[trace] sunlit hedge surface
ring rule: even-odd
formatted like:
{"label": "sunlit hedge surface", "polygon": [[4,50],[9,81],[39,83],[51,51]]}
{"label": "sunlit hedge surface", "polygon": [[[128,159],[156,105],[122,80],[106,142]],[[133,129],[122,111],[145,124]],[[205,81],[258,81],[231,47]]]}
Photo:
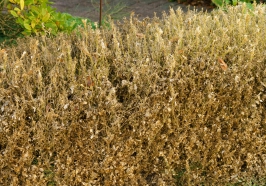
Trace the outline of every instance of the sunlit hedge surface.
{"label": "sunlit hedge surface", "polygon": [[251,184],[262,185],[266,183],[266,27],[265,7],[258,6],[251,12],[239,6],[225,11],[220,10],[207,13],[190,11],[185,14],[180,10],[172,11],[161,20],[156,18],[140,21],[132,17],[107,29],[98,30],[82,29],[71,35],[61,35],[55,38],[37,37],[21,39],[16,47],[1,48],[0,56],[0,185],[169,185],[201,185]]}

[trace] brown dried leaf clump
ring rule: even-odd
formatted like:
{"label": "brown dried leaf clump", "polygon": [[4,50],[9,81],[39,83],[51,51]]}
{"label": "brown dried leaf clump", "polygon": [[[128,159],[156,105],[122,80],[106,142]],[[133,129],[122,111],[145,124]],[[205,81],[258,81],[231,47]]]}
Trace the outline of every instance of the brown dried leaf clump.
{"label": "brown dried leaf clump", "polygon": [[197,13],[191,11],[185,14],[180,10],[172,11],[161,20],[157,18],[140,21],[132,17],[117,26],[112,25],[110,30],[102,30],[80,29],[78,34],[62,35],[55,38],[37,37],[19,41],[17,47],[1,49],[0,58],[0,185],[146,185],[223,185],[229,183],[245,184],[252,180],[259,185],[265,183],[266,168],[266,124],[265,101],[266,96],[265,39],[265,9],[258,5],[253,14],[243,13],[241,7],[229,8],[228,12],[217,11],[209,14],[201,12]]}

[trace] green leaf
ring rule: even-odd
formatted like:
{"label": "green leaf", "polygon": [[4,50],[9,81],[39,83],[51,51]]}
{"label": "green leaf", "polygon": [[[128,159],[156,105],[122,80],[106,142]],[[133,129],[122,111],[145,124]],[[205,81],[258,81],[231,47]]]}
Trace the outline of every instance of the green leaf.
{"label": "green leaf", "polygon": [[18,8],[16,7],[15,7],[14,10],[18,12],[22,11]]}
{"label": "green leaf", "polygon": [[40,13],[39,7],[38,9],[36,6],[32,6],[31,8],[31,12],[37,15],[41,14]]}
{"label": "green leaf", "polygon": [[232,5],[235,6],[237,5],[238,1],[239,0],[232,0]]}
{"label": "green leaf", "polygon": [[40,11],[42,16],[46,16],[44,15],[47,14],[48,11],[47,10],[45,7],[41,7]]}
{"label": "green leaf", "polygon": [[27,0],[26,4],[29,5],[36,4],[34,1],[36,0]]}
{"label": "green leaf", "polygon": [[21,33],[24,35],[31,35],[31,31],[29,30],[25,30]]}
{"label": "green leaf", "polygon": [[43,22],[47,22],[49,20],[50,16],[50,15],[51,14],[47,13],[43,16],[42,20]]}
{"label": "green leaf", "polygon": [[249,3],[246,3],[247,8],[251,10],[254,10],[254,8],[253,4]]}
{"label": "green leaf", "polygon": [[7,4],[6,6],[7,10],[9,10],[13,9],[12,5],[11,4]]}
{"label": "green leaf", "polygon": [[27,23],[25,21],[23,26],[28,30],[32,30],[31,26]]}
{"label": "green leaf", "polygon": [[16,22],[22,26],[24,24],[24,20],[20,17],[18,17]]}
{"label": "green leaf", "polygon": [[229,0],[225,0],[225,4],[228,5],[232,2]]}
{"label": "green leaf", "polygon": [[216,6],[221,7],[226,6],[224,5],[230,4],[230,0],[212,0],[212,1]]}
{"label": "green leaf", "polygon": [[56,23],[52,22],[49,22],[45,23],[45,27],[47,31],[48,30],[53,34],[55,34],[58,30]]}
{"label": "green leaf", "polygon": [[10,12],[14,17],[18,17],[17,13],[13,10],[10,11]]}

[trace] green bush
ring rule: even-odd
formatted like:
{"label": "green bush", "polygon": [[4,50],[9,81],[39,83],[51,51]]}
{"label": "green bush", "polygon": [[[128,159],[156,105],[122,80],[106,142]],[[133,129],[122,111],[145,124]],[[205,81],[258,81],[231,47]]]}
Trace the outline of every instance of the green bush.
{"label": "green bush", "polygon": [[248,9],[254,9],[254,3],[259,3],[264,1],[257,0],[253,1],[255,0],[212,0],[213,3],[218,7],[222,8],[226,6],[231,5],[236,6],[240,4],[245,3]]}
{"label": "green bush", "polygon": [[16,23],[21,26],[23,30],[22,35],[35,35],[42,34],[55,35],[59,32],[66,32],[68,33],[72,31],[79,25],[83,25],[85,22],[91,25],[95,29],[95,25],[88,19],[83,19],[79,17],[74,17],[69,14],[56,12],[56,10],[49,5],[52,3],[47,0],[10,0],[4,5],[8,12],[10,14],[16,19]]}

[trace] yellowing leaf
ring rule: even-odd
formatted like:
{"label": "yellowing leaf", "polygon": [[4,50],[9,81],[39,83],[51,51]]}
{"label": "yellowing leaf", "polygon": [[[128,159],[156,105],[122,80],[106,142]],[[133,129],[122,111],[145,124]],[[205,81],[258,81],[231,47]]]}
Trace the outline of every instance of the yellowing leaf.
{"label": "yellowing leaf", "polygon": [[33,20],[31,23],[31,27],[34,28],[35,28],[36,24]]}
{"label": "yellowing leaf", "polygon": [[9,0],[9,2],[14,4],[17,3],[13,0]]}
{"label": "yellowing leaf", "polygon": [[20,0],[20,9],[23,10],[24,8],[24,0]]}

